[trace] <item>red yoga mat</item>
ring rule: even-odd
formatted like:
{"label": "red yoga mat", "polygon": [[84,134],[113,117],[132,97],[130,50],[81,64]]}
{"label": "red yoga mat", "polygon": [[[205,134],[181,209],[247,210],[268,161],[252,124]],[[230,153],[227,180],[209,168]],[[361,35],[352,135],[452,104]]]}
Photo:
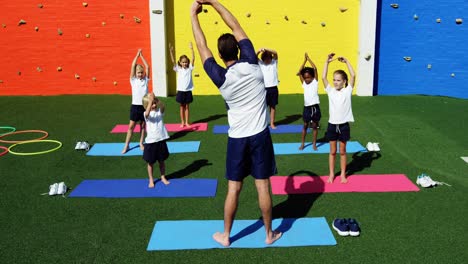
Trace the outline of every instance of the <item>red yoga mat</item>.
{"label": "red yoga mat", "polygon": [[[206,131],[208,127],[208,123],[195,123],[190,125],[190,127],[180,127],[180,124],[165,124],[166,128],[169,132],[190,131]],[[112,129],[111,133],[126,133],[128,129],[128,125],[124,124],[120,124],[116,126]],[[134,132],[140,132],[140,126],[136,125],[134,129]]]}
{"label": "red yoga mat", "polygon": [[276,195],[298,194],[321,193],[354,192],[404,192],[419,191],[419,188],[403,174],[385,174],[381,175],[354,175],[348,176],[348,183],[344,184],[340,183],[340,176],[335,177],[333,184],[327,183],[328,176],[272,176],[270,180],[272,188],[272,193]]}

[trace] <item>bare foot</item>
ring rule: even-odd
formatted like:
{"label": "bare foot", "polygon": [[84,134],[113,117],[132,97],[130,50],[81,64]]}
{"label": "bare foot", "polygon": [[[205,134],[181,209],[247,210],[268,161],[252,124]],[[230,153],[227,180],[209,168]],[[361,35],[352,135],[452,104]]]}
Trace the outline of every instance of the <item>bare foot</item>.
{"label": "bare foot", "polygon": [[183,122],[180,126],[180,128],[183,128],[184,127],[184,123]]}
{"label": "bare foot", "polygon": [[271,129],[276,129],[277,128],[274,124],[270,124]]}
{"label": "bare foot", "polygon": [[333,183],[334,177],[333,175],[330,175],[327,181],[327,183]]}
{"label": "bare foot", "polygon": [[269,245],[273,244],[276,241],[282,236],[282,233],[277,231],[273,231],[271,234],[271,236],[266,238],[265,243]]}
{"label": "bare foot", "polygon": [[144,144],[140,143],[140,150],[142,150],[143,152],[144,148]]}
{"label": "bare foot", "polygon": [[341,176],[341,183],[344,184],[348,182],[348,181],[346,177],[347,176]]}
{"label": "bare foot", "polygon": [[316,144],[313,144],[313,148],[316,152],[318,149],[318,147],[317,149]]}
{"label": "bare foot", "polygon": [[303,150],[304,148],[304,144],[301,144],[300,148],[299,146],[299,150]]}
{"label": "bare foot", "polygon": [[127,144],[123,149],[121,153],[121,154],[125,154],[128,150],[129,146]]}
{"label": "bare foot", "polygon": [[224,233],[217,232],[212,236],[214,240],[220,244],[225,247],[229,247],[230,245],[229,237],[225,235],[224,234]]}
{"label": "bare foot", "polygon": [[161,176],[161,180],[165,185],[169,185],[171,183],[164,177],[166,176]]}
{"label": "bare foot", "polygon": [[154,188],[154,186],[155,186],[153,181],[151,180],[150,179],[148,186],[148,188]]}
{"label": "bare foot", "polygon": [[191,126],[191,124],[187,123],[186,122],[185,127],[190,128]]}

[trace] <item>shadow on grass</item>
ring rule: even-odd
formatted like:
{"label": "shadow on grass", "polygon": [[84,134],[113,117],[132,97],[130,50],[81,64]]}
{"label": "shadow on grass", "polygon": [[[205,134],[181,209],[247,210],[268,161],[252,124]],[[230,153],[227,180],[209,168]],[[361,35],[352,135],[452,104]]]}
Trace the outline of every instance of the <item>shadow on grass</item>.
{"label": "shadow on grass", "polygon": [[[194,121],[191,123],[203,123],[213,121],[217,119],[222,118],[228,116],[225,114],[217,114],[205,118]],[[174,140],[185,136],[187,134],[192,132],[194,131],[186,130],[184,131],[180,131],[176,132],[170,136],[170,140]]]}
{"label": "shadow on grass", "polygon": [[[309,171],[298,171],[289,175],[289,176],[286,182],[285,191],[289,194],[286,200],[276,205],[272,209],[272,219],[282,218],[281,224],[275,230],[285,233],[289,231],[298,218],[306,217],[315,202],[324,191],[324,183],[318,175]],[[264,226],[263,222],[263,218],[259,218],[256,222],[242,230],[230,238],[231,243],[255,232]],[[298,189],[294,187],[294,178],[291,177],[299,174],[305,174],[309,176],[314,176],[317,180],[305,182],[300,185]],[[313,187],[318,189],[318,193],[293,194],[305,192]]]}
{"label": "shadow on grass", "polygon": [[275,122],[275,125],[285,125],[290,124],[298,120],[303,116],[301,115],[296,114],[294,115],[289,115],[284,118],[281,120]]}
{"label": "shadow on grass", "polygon": [[[353,154],[352,159],[347,165],[346,168],[346,175],[349,176],[361,171],[365,169],[366,168],[370,168],[372,164],[373,161],[379,159],[381,156],[381,154],[377,152],[357,152]],[[336,173],[335,172],[335,176],[340,176],[340,172]],[[339,157],[336,158],[339,159]]]}
{"label": "shadow on grass", "polygon": [[184,168],[180,170],[174,172],[168,175],[167,174],[167,179],[173,179],[182,178],[191,174],[199,170],[203,167],[213,165],[206,159],[199,159],[201,160],[196,160]]}

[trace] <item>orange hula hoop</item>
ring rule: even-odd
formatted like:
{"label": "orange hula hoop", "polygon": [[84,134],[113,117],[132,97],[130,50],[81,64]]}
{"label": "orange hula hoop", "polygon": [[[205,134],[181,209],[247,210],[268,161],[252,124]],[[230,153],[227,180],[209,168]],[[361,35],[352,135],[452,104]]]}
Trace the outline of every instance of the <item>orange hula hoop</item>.
{"label": "orange hula hoop", "polygon": [[[27,141],[36,140],[40,140],[44,139],[48,137],[48,132],[41,130],[20,130],[22,131],[17,131],[8,133],[1,135],[0,135],[0,142],[3,143],[19,143]],[[22,134],[24,133],[43,133],[44,135],[38,138],[34,139],[22,140],[16,141],[12,140],[10,141],[1,139],[2,138],[6,136],[17,134]]]}

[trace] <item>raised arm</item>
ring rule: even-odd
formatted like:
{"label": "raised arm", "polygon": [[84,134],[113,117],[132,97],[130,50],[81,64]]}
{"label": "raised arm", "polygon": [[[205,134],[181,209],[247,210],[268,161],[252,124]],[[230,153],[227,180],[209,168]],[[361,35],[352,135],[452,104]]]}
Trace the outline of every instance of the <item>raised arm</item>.
{"label": "raised arm", "polygon": [[328,70],[328,65],[333,59],[334,53],[330,53],[328,56],[326,61],[324,65],[322,76],[322,80],[325,88],[329,85],[327,78]]}
{"label": "raised arm", "polygon": [[192,42],[189,42],[189,47],[191,51],[192,56],[191,63],[192,67],[194,66],[195,56],[195,55],[193,47]]}
{"label": "raised arm", "polygon": [[152,92],[150,93],[148,93],[148,104],[145,110],[144,114],[145,118],[148,118],[150,112],[152,107],[153,102],[155,99],[154,93]]}
{"label": "raised arm", "polygon": [[318,80],[318,71],[316,66],[312,60],[311,60],[310,56],[306,53],[306,58],[309,63],[310,63],[312,69],[313,68],[314,70],[314,72],[315,80],[319,81]]}
{"label": "raised arm", "polygon": [[149,65],[143,55],[141,51],[140,52],[140,56],[142,61],[145,68],[147,78],[150,78],[150,69]]}
{"label": "raised arm", "polygon": [[216,0],[197,0],[198,3],[211,5],[220,15],[224,21],[227,26],[232,30],[234,36],[238,42],[248,37],[240,25],[237,19],[233,16],[231,12],[227,9],[220,3]]}
{"label": "raised arm", "polygon": [[301,84],[305,81],[304,80],[303,77],[301,73],[302,69],[304,69],[305,65],[307,61],[307,53],[305,53],[304,58],[304,60],[300,67],[298,72],[297,75],[298,76],[299,76]]}
{"label": "raised arm", "polygon": [[213,55],[210,49],[208,48],[205,36],[203,30],[202,30],[199,22],[198,15],[201,12],[202,8],[201,4],[196,1],[192,4],[191,13],[191,17],[192,29],[196,45],[199,52],[201,59],[203,65],[207,58],[213,57]]}
{"label": "raised arm", "polygon": [[165,104],[160,100],[156,98],[157,102],[157,106],[160,110],[161,113],[164,113],[165,111]]}
{"label": "raised arm", "polygon": [[173,64],[173,67],[176,67],[176,63],[174,55],[174,48],[172,44],[170,42],[169,45],[169,51],[171,60]]}
{"label": "raised arm", "polygon": [[352,87],[354,87],[355,79],[355,73],[352,66],[348,60],[344,57],[342,57],[338,58],[339,61],[346,64],[350,75],[349,78],[349,85]]}
{"label": "raised arm", "polygon": [[141,54],[141,50],[140,48],[137,52],[136,56],[135,57],[132,62],[131,67],[130,75],[130,79],[134,77],[135,77],[135,68],[138,58]]}

